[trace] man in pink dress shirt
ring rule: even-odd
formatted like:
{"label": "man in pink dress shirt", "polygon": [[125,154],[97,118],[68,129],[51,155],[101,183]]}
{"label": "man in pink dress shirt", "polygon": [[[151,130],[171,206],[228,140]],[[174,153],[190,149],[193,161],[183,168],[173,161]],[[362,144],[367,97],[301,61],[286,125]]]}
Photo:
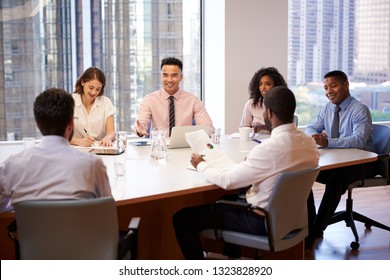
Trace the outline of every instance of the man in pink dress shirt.
{"label": "man in pink dress shirt", "polygon": [[140,106],[135,125],[136,134],[141,137],[149,134],[147,130],[154,128],[163,128],[167,130],[167,136],[169,132],[169,112],[170,96],[174,96],[175,126],[185,126],[192,125],[194,120],[196,125],[208,125],[212,128],[212,122],[201,100],[195,95],[180,89],[180,83],[183,77],[182,71],[183,67],[182,61],[173,57],[163,58],[161,65],[161,77],[163,88],[160,89],[145,96]]}

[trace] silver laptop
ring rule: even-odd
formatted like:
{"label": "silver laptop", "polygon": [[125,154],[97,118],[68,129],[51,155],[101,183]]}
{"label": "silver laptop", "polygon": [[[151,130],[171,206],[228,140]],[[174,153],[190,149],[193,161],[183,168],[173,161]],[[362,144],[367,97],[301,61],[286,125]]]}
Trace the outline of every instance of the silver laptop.
{"label": "silver laptop", "polygon": [[205,130],[206,133],[209,133],[209,126],[207,125],[196,125],[194,126],[176,126],[172,128],[170,139],[169,146],[168,148],[172,149],[179,148],[188,148],[190,147],[185,137],[185,133],[195,131],[201,129]]}

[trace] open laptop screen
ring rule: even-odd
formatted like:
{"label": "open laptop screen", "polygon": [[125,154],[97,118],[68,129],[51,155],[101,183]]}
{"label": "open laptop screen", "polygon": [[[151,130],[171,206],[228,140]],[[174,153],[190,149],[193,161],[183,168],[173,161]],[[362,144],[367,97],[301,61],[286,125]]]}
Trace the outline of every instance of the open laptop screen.
{"label": "open laptop screen", "polygon": [[172,128],[169,146],[170,149],[181,148],[188,148],[190,147],[185,137],[185,133],[195,131],[201,129],[205,130],[206,133],[209,134],[209,126],[207,125],[196,125],[194,126],[176,126]]}

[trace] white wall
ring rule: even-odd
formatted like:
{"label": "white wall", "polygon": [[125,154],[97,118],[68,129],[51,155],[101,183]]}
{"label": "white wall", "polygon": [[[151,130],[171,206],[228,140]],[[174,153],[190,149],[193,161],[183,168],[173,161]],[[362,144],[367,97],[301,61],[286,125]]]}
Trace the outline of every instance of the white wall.
{"label": "white wall", "polygon": [[205,1],[204,46],[204,93],[205,105],[216,127],[221,127],[225,133],[237,132],[244,104],[248,99],[248,84],[253,75],[259,68],[271,66],[277,67],[285,78],[287,74],[287,60],[288,40],[287,36],[288,16],[288,0],[215,0]]}

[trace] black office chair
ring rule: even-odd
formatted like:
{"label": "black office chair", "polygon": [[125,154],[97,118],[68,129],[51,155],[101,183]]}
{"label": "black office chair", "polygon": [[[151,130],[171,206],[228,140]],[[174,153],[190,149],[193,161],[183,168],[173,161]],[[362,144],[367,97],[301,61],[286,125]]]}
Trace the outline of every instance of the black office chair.
{"label": "black office chair", "polygon": [[[135,259],[137,255],[137,231],[139,218],[133,218],[129,225],[130,229],[120,241],[119,234],[116,204],[113,198],[109,197],[75,200],[35,200],[19,202],[14,205],[16,218],[17,232],[17,240],[19,247],[20,259],[55,259],[59,260],[68,259],[78,260],[83,259],[121,259],[126,258]],[[15,236],[15,232],[10,234]]]}
{"label": "black office chair", "polygon": [[[333,216],[330,224],[333,224],[343,220],[345,221],[347,227],[350,227],[355,238],[355,241],[351,242],[350,247],[356,251],[360,246],[359,243],[359,238],[354,220],[364,223],[365,227],[368,229],[374,226],[385,230],[390,231],[390,227],[376,221],[354,211],[353,210],[353,205],[352,192],[354,188],[366,187],[383,186],[390,184],[390,163],[389,165],[390,157],[390,127],[382,125],[374,124],[372,130],[373,142],[375,149],[375,151],[378,155],[378,159],[376,162],[376,173],[374,177],[360,180],[350,185],[348,189],[348,196],[346,200],[346,210],[337,212]],[[361,173],[364,174],[364,167]]]}
{"label": "black office chair", "polygon": [[[264,236],[219,229],[205,229],[202,233],[204,237],[219,240],[223,240],[229,243],[268,251],[277,252],[291,248],[303,241],[308,234],[307,199],[314,182],[319,172],[319,167],[298,171],[284,172],[278,175],[267,205],[266,209],[255,207],[246,203],[227,201],[217,201],[216,207],[221,203],[229,204],[241,208],[245,208],[249,210],[254,209],[260,210],[265,216],[268,235]],[[215,217],[217,225],[218,217]]]}

